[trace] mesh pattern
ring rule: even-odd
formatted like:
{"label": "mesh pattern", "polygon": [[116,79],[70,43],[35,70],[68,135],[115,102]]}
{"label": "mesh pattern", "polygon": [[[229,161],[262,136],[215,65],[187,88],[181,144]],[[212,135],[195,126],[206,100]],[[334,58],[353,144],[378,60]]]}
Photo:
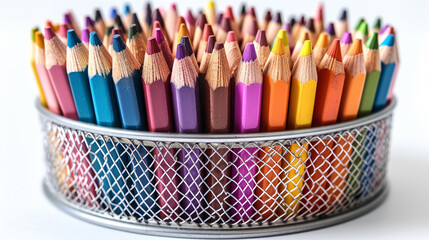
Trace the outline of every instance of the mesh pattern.
{"label": "mesh pattern", "polygon": [[68,203],[92,213],[144,224],[165,224],[179,226],[190,224],[197,226],[219,226],[240,227],[265,224],[284,224],[288,221],[324,217],[347,211],[363,204],[378,193],[383,188],[390,139],[391,119],[390,115],[380,120],[360,127],[332,133],[301,138],[264,142],[187,143],[179,142],[145,141],[101,135],[63,127],[42,116],[42,127],[45,158],[47,169],[47,180],[52,189]]}

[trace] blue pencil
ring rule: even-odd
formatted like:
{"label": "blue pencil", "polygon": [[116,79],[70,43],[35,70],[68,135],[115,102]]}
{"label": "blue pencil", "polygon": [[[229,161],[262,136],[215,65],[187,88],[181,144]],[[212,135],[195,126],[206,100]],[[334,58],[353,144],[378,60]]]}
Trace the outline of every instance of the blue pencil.
{"label": "blue pencil", "polygon": [[[114,35],[112,43],[112,64],[113,62],[112,74],[115,86],[123,128],[135,130],[147,130],[147,124],[140,65],[126,46],[120,35]],[[152,149],[146,149],[140,146],[135,149],[132,145],[128,145],[131,157],[131,166],[130,173],[132,173],[132,179],[134,187],[133,192],[137,201],[137,213],[135,214],[137,218],[148,218],[156,212],[155,205],[155,192],[153,178],[153,159],[148,153]],[[152,211],[149,215],[147,211]]]}
{"label": "blue pencil", "polygon": [[387,100],[390,86],[392,81],[396,66],[396,54],[394,46],[395,42],[395,35],[388,35],[386,39],[381,43],[379,47],[381,63],[381,72],[374,103],[373,111],[375,112],[380,110],[386,106]]}
{"label": "blue pencil", "polygon": [[[108,52],[95,32],[90,33],[89,55],[88,68],[89,81],[97,124],[102,126],[111,127],[121,127],[121,125],[112,76],[112,60]],[[107,206],[114,212],[119,215],[126,213],[129,214],[126,205],[123,199],[124,194],[118,185],[123,186],[125,181],[122,175],[123,167],[120,161],[125,162],[129,162],[128,157],[123,155],[124,149],[121,143],[99,139],[98,140],[87,138],[90,149],[92,164],[102,190],[102,194],[107,202]]]}
{"label": "blue pencil", "polygon": [[96,123],[95,117],[91,94],[89,85],[88,72],[88,52],[87,48],[83,45],[81,41],[77,35],[74,29],[72,29],[67,31],[67,66],[66,66],[70,84],[79,119],[81,121],[91,123]]}

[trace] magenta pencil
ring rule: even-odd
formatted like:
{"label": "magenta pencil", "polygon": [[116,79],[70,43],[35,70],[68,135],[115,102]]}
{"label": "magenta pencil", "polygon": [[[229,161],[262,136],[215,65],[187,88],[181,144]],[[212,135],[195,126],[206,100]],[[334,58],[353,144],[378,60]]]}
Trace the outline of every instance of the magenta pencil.
{"label": "magenta pencil", "polygon": [[172,53],[168,43],[165,39],[161,29],[156,27],[154,36],[156,39],[156,41],[161,51],[169,69],[171,70],[173,65],[173,61],[174,61]]}
{"label": "magenta pencil", "polygon": [[[170,88],[170,70],[166,62],[155,38],[151,36],[148,40],[143,68],[143,84],[149,131],[154,132],[174,132],[174,125],[171,105]],[[173,221],[177,219],[179,207],[178,205],[179,199],[179,194],[177,189],[178,183],[178,178],[176,172],[176,163],[174,157],[175,153],[174,149],[168,149],[160,147],[153,150],[155,161],[155,174],[159,180],[156,186],[160,195],[158,202],[160,209],[160,218],[167,221]]]}
{"label": "magenta pencil", "polygon": [[[243,53],[242,62],[239,67],[236,77],[235,95],[234,130],[235,133],[250,133],[259,132],[260,124],[260,119],[262,96],[262,90],[263,78],[253,43],[248,43],[245,48]],[[232,199],[231,197],[232,209],[231,216],[235,221],[245,223],[252,219],[253,211],[252,205],[254,200],[255,176],[257,168],[256,158],[257,152],[257,147],[249,147],[245,149],[235,150],[232,171],[232,182],[231,187]]]}
{"label": "magenta pencil", "polygon": [[53,88],[57,97],[61,110],[64,116],[71,119],[78,120],[78,116],[70,86],[67,74],[66,67],[66,47],[56,35],[50,27],[45,27],[45,45],[46,67],[50,77]]}

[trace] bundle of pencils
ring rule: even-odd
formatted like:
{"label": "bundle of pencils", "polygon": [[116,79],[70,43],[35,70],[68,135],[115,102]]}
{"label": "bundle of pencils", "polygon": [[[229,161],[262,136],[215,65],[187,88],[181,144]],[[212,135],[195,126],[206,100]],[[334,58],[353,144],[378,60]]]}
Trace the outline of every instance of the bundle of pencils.
{"label": "bundle of pencils", "polygon": [[[86,16],[82,30],[71,12],[67,12],[58,27],[47,20],[44,35],[35,27],[32,31],[32,65],[42,104],[54,113],[72,119],[107,127],[156,132],[199,133],[249,133],[293,130],[334,124],[366,116],[385,107],[391,99],[399,61],[396,32],[391,24],[381,29],[381,18],[377,19],[373,29],[362,17],[350,33],[346,10],[342,11],[338,20],[325,23],[323,4],[318,5],[314,16],[285,21],[280,11],[272,16],[270,10],[259,22],[253,7],[246,11],[246,5],[236,17],[231,6],[227,6],[224,12],[217,12],[213,1],[209,1],[205,9],[197,16],[189,9],[183,17],[174,2],[166,11],[146,5],[143,14],[135,14],[128,4],[122,16],[113,7],[107,20],[100,10],[96,10],[94,17]],[[245,223],[251,219],[265,221],[291,218],[300,213],[322,213],[330,210],[322,207],[326,203],[333,206],[342,202],[344,198],[356,197],[359,191],[365,192],[372,177],[365,175],[365,168],[348,170],[350,161],[357,161],[353,166],[372,165],[365,157],[354,157],[363,148],[353,148],[355,134],[335,139],[321,139],[311,143],[313,147],[309,149],[308,143],[293,142],[287,149],[275,147],[259,149],[251,146],[232,152],[221,149],[192,149],[136,148],[128,157],[124,155],[127,146],[117,146],[113,141],[100,152],[93,148],[96,140],[73,138],[81,152],[89,146],[91,159],[73,159],[77,162],[87,161],[77,173],[82,174],[88,168],[95,170],[103,195],[108,198],[113,212],[147,218],[143,213],[149,209],[161,219],[171,221],[184,214],[186,221],[199,221],[202,215],[208,213],[213,221],[226,221],[225,216],[232,216],[233,221]],[[83,201],[91,202],[96,190],[94,186],[88,186],[75,182]],[[105,166],[96,163],[114,147],[118,150],[114,156],[110,155]],[[126,204],[137,204],[142,211],[129,212]],[[110,175],[102,175],[101,168],[110,168]],[[204,171],[209,171],[209,178],[204,178]],[[377,143],[362,142],[362,146]],[[347,176],[350,171],[355,172],[355,176]],[[112,161],[121,157],[120,163]]]}

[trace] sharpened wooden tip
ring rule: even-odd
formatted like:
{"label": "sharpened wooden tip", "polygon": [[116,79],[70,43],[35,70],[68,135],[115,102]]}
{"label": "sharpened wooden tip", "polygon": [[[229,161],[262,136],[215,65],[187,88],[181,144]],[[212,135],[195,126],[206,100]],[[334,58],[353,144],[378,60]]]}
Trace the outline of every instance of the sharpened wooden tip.
{"label": "sharpened wooden tip", "polygon": [[329,46],[329,42],[328,33],[324,32],[320,34],[318,39],[315,45],[315,48],[327,48]]}
{"label": "sharpened wooden tip", "polygon": [[370,37],[365,44],[365,45],[368,49],[377,50],[378,48],[378,33],[376,32],[374,32]]}
{"label": "sharpened wooden tip", "polygon": [[342,58],[341,49],[340,41],[338,39],[334,39],[331,44],[326,54],[334,58],[338,61],[342,62]]}
{"label": "sharpened wooden tip", "polygon": [[229,31],[227,35],[227,40],[225,41],[230,42],[235,42],[236,40],[235,34],[234,31]]}
{"label": "sharpened wooden tip", "polygon": [[358,38],[359,39],[355,39],[347,53],[348,56],[353,56],[357,55],[361,53],[363,53],[362,40]]}
{"label": "sharpened wooden tip", "polygon": [[279,55],[283,55],[285,52],[285,48],[283,40],[284,39],[280,37],[280,38],[278,37],[275,42],[273,46],[271,51],[276,54]]}

